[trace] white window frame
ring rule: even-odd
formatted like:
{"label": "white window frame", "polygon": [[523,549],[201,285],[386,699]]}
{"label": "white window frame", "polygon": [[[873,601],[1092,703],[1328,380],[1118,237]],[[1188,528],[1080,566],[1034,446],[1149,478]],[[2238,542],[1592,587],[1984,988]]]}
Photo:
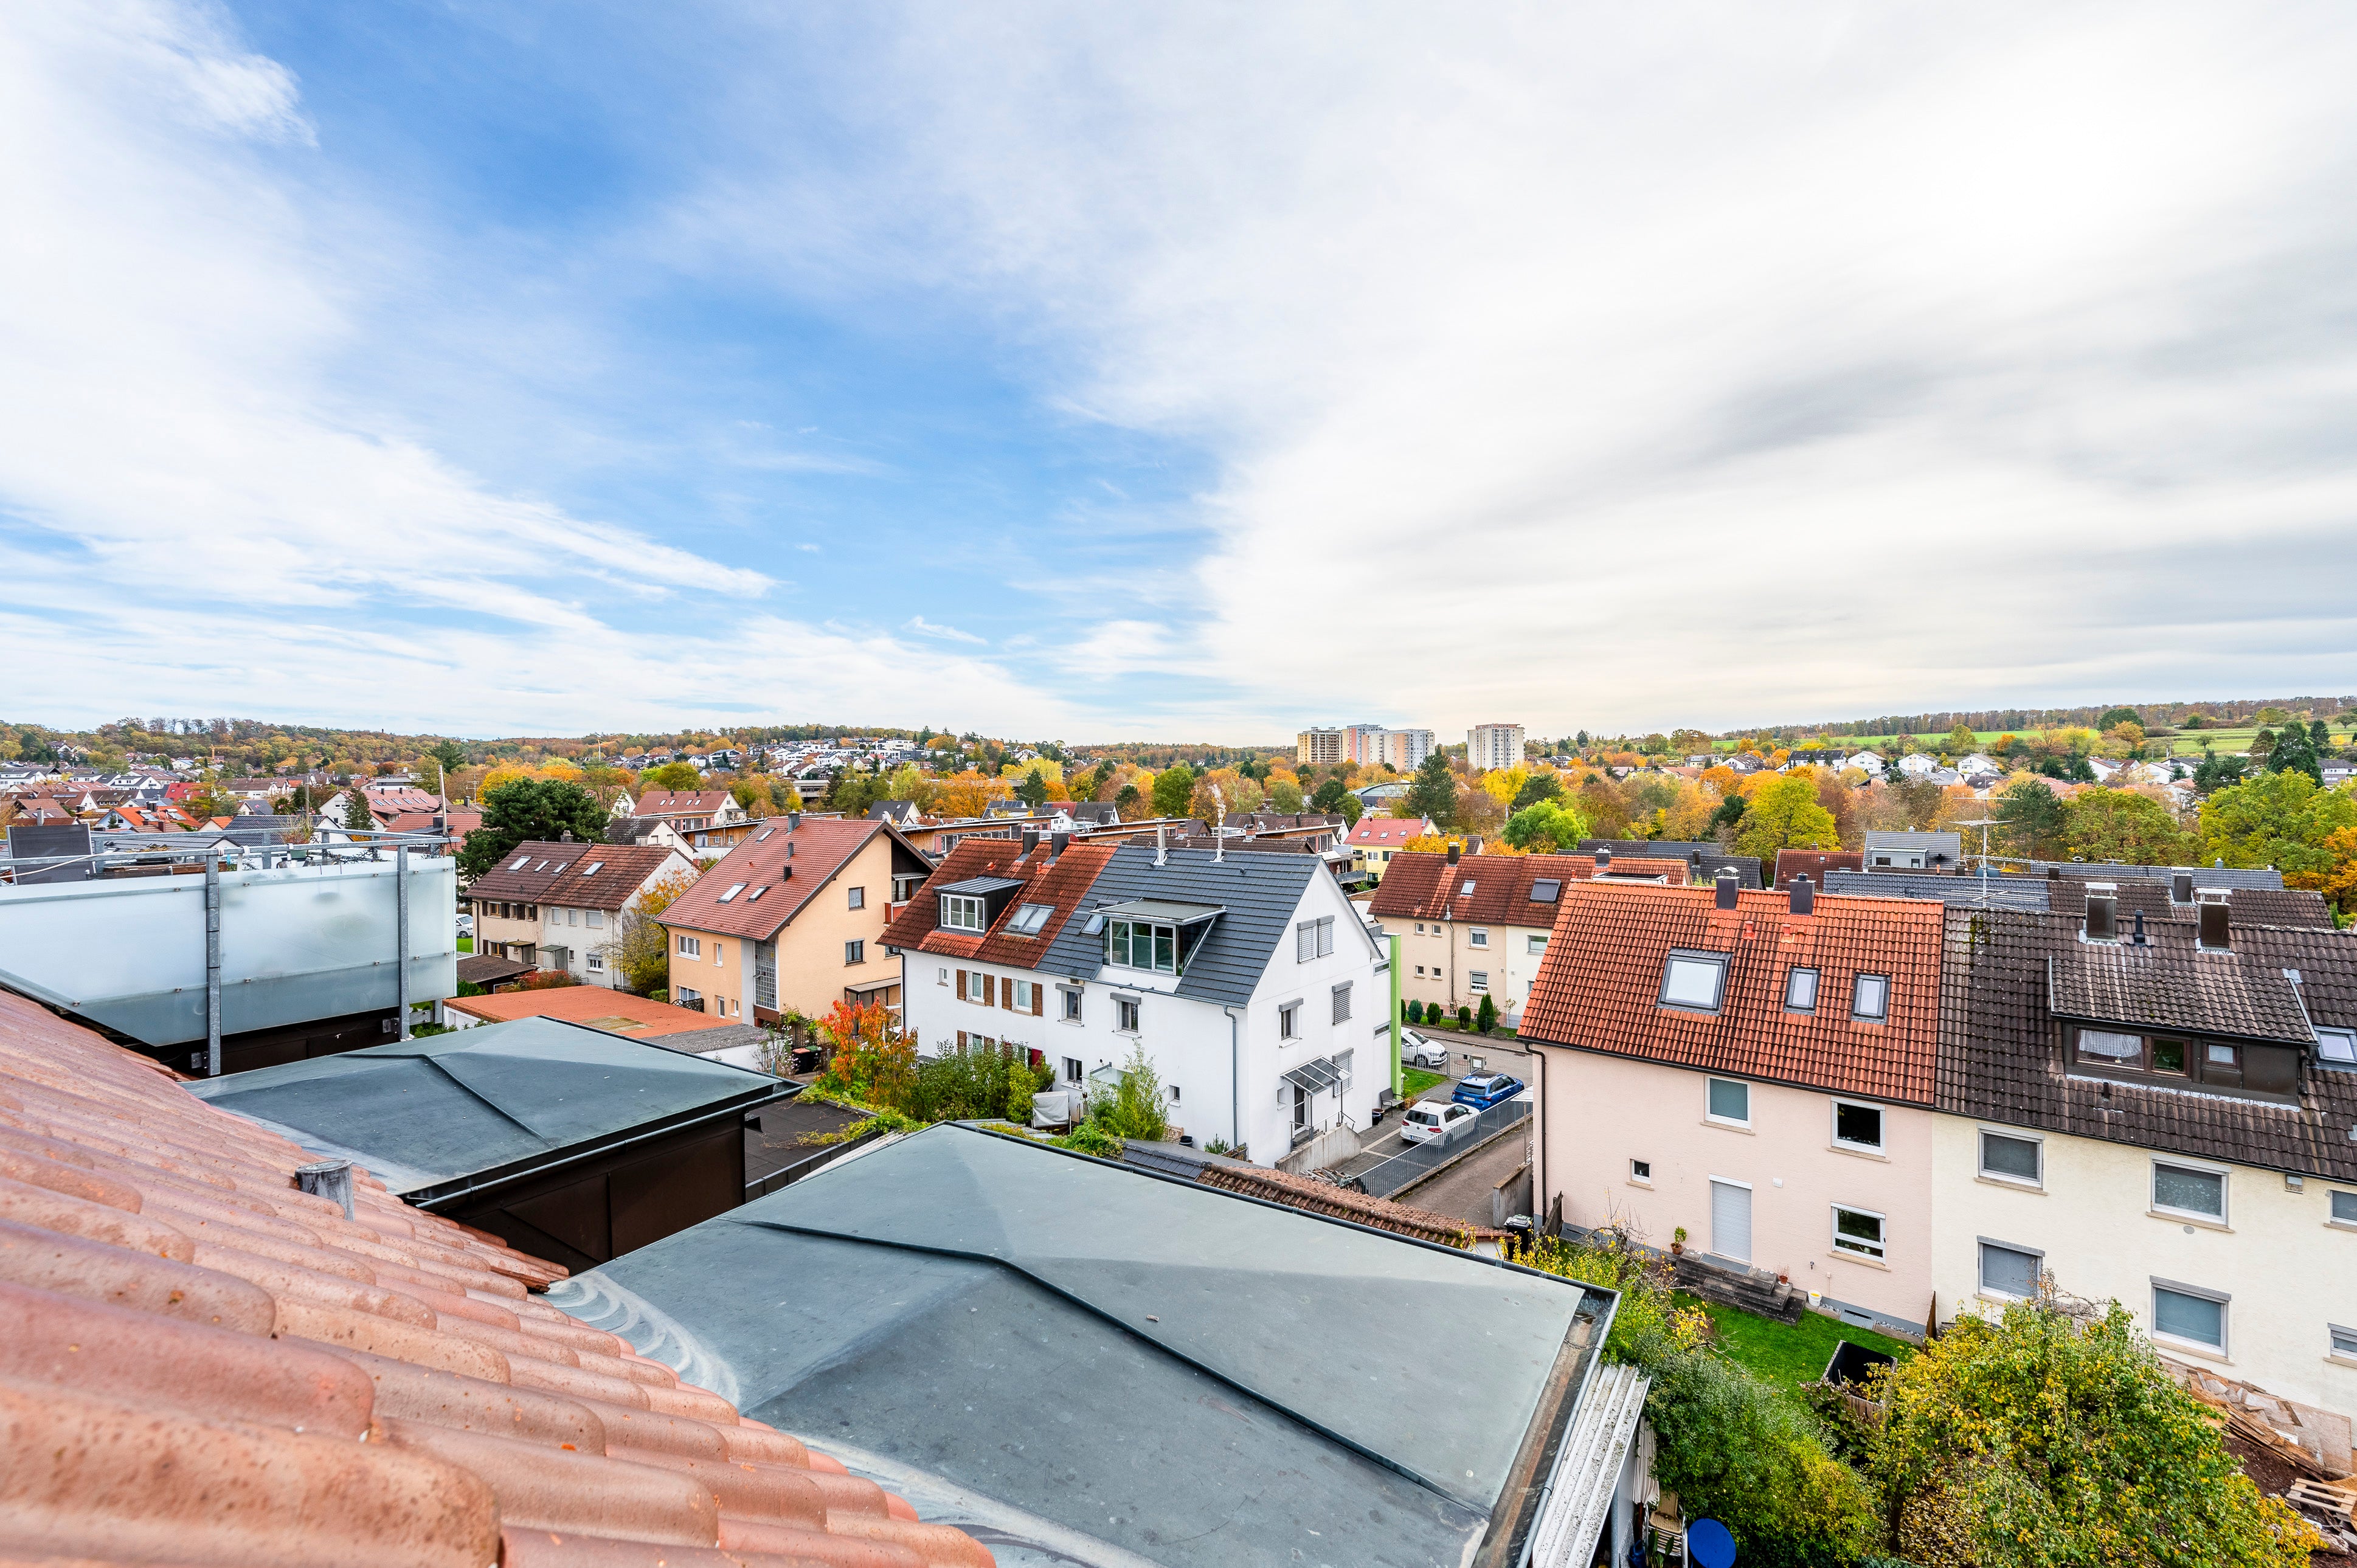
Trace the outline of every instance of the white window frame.
{"label": "white window frame", "polygon": [[[1983,1179],[2004,1183],[2029,1190],[2044,1190],[2044,1164],[2043,1136],[2025,1133],[2010,1128],[1992,1128],[1984,1126],[1975,1129],[1976,1174]],[[1990,1136],[2031,1144],[2036,1151],[2038,1163],[2038,1176],[2034,1178],[2027,1178],[2009,1173],[1991,1169],[1986,1162],[1986,1141]]]}
{"label": "white window frame", "polygon": [[1549,940],[1547,936],[1543,934],[1531,934],[1526,939],[1526,951],[1529,956],[1544,956]]}
{"label": "white window frame", "polygon": [[[1869,1259],[1878,1262],[1885,1262],[1888,1241],[1886,1215],[1854,1205],[1835,1202],[1832,1205],[1833,1251],[1839,1254]],[[1877,1228],[1877,1239],[1870,1242],[1857,1238],[1845,1236],[1840,1228],[1841,1217],[1846,1214],[1873,1220]]]}
{"label": "white window frame", "polygon": [[986,902],[978,896],[943,894],[939,896],[940,927],[945,930],[978,933],[987,929]]}
{"label": "white window frame", "polygon": [[[1816,1012],[1822,987],[1822,972],[1817,967],[1810,965],[1794,965],[1788,969],[1783,1002],[1784,1011],[1791,1013],[1813,1015]],[[1805,1004],[1795,1001],[1795,992],[1802,975],[1808,976],[1808,995]]]}
{"label": "white window frame", "polygon": [[1468,971],[1469,992],[1478,994],[1487,993],[1490,990],[1488,971]]}
{"label": "white window frame", "polygon": [[1629,1180],[1633,1184],[1650,1187],[1652,1184],[1650,1160],[1632,1158],[1629,1162]]}
{"label": "white window frame", "polygon": [[[2231,1172],[2229,1168],[2185,1158],[2163,1158],[2156,1156],[2150,1160],[2147,1188],[2148,1207],[2153,1213],[2171,1219],[2193,1220],[2201,1223],[2223,1227],[2231,1224]],[[2194,1175],[2214,1176],[2219,1182],[2219,1211],[2215,1214],[2163,1205],[2158,1197],[2158,1178],[2163,1167]]]}
{"label": "white window frame", "polygon": [[1077,986],[1060,986],[1060,1022],[1078,1025],[1083,1022],[1083,990]]}
{"label": "white window frame", "polygon": [[1280,1040],[1294,1040],[1301,1038],[1299,1025],[1299,1012],[1302,1003],[1298,1000],[1280,1004],[1276,1010],[1279,1028],[1278,1036]]}
{"label": "white window frame", "polygon": [[1469,928],[1469,945],[1473,948],[1485,949],[1489,946],[1488,930],[1484,928]]}
{"label": "white window frame", "polygon": [[587,968],[589,972],[601,973],[606,972],[606,961],[602,953],[591,952],[586,958]]}
{"label": "white window frame", "polygon": [[701,948],[700,938],[687,935],[678,935],[676,940],[676,952],[678,956],[699,960],[701,956]]}
{"label": "white window frame", "polygon": [[855,886],[846,888],[847,908],[856,910],[865,908],[865,886]]}
{"label": "white window frame", "polygon": [[[2150,1297],[2148,1305],[2151,1338],[2159,1343],[2218,1358],[2230,1358],[2233,1326],[2231,1308],[2232,1294],[2156,1276],[2149,1279]],[[2191,1299],[2211,1301],[2219,1307],[2220,1339],[2215,1343],[2190,1338],[2160,1329],[2158,1319],[2159,1296],[2164,1293]]]}
{"label": "white window frame", "polygon": [[725,959],[726,945],[724,941],[716,939],[711,960],[716,968],[725,966]]}
{"label": "white window frame", "polygon": [[1082,1081],[1085,1076],[1084,1063],[1079,1058],[1064,1058],[1062,1061],[1062,1079],[1065,1082],[1077,1084]]}
{"label": "white window frame", "polygon": [[[2039,1282],[2045,1275],[2046,1254],[2043,1250],[1986,1237],[1978,1237],[1976,1240],[1976,1291],[1981,1294],[2008,1300],[2032,1300]],[[1986,1251],[1990,1248],[2030,1258],[2034,1261],[2031,1283],[2033,1295],[2022,1295],[1989,1284],[1986,1265]]]}
{"label": "white window frame", "polygon": [[946,966],[940,966],[937,970],[937,984],[943,987],[949,986],[951,983],[951,970]]}
{"label": "white window frame", "polygon": [[1116,995],[1114,1033],[1133,1034],[1142,1033],[1142,1002],[1140,998]]}
{"label": "white window frame", "polygon": [[[1706,1079],[1706,1121],[1714,1124],[1748,1129],[1752,1125],[1749,1112],[1749,1092],[1751,1085],[1744,1079],[1712,1076]],[[1717,1112],[1711,1106],[1711,1088],[1722,1083],[1735,1086],[1741,1090],[1744,1098],[1744,1114],[1740,1119],[1727,1117]]]}
{"label": "white window frame", "polygon": [[[1838,1149],[1882,1155],[1887,1155],[1888,1109],[1876,1102],[1835,1097],[1831,1103],[1832,1145]],[[1881,1139],[1871,1145],[1844,1139],[1839,1133],[1840,1113],[1844,1107],[1874,1112]]]}
{"label": "white window frame", "polygon": [[2348,1364],[2357,1364],[2357,1330],[2336,1324],[2328,1324],[2328,1359]]}

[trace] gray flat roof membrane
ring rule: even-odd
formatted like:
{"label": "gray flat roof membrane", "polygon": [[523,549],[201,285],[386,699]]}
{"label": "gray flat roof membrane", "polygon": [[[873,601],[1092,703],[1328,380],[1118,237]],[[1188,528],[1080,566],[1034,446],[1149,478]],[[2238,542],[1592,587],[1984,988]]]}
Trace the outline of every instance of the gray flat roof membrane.
{"label": "gray flat roof membrane", "polygon": [[[1609,1293],[1210,1188],[951,1124],[910,1136],[557,1285],[550,1299],[734,1399],[748,1413],[822,1444],[861,1444],[877,1466],[1114,1549],[1159,1564],[1457,1564],[1481,1537],[1568,1339],[1582,1345],[1612,1300]],[[977,1506],[965,1519],[1013,1544],[1018,1532]]]}
{"label": "gray flat roof membrane", "polygon": [[216,1106],[269,1124],[317,1152],[356,1158],[401,1196],[414,1197],[446,1185],[475,1180],[772,1095],[779,1084],[764,1075],[558,1020],[536,1016],[189,1083],[188,1091]]}

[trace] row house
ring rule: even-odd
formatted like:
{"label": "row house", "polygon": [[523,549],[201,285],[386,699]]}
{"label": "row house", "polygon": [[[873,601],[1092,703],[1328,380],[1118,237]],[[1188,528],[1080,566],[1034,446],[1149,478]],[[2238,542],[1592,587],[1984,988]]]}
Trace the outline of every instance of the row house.
{"label": "row house", "polygon": [[569,840],[519,843],[499,864],[475,879],[467,891],[467,907],[474,917],[476,954],[525,963],[542,971],[566,972],[587,984],[620,988],[622,981],[608,961],[625,911],[649,888],[675,873],[694,876],[694,864],[678,851],[665,847],[580,843]]}
{"label": "row house", "polygon": [[662,914],[670,942],[671,1000],[726,1018],[770,1023],[790,1011],[822,1016],[838,1001],[901,1006],[899,967],[885,950],[884,932],[896,908],[909,898],[931,870],[931,863],[897,828],[883,821],[790,813],[748,824],[747,836]]}
{"label": "row house", "polygon": [[1400,852],[1366,908],[1384,935],[1398,938],[1401,998],[1453,1012],[1490,998],[1507,1025],[1516,1025],[1544,958],[1567,885],[1594,881],[1684,886],[1689,865],[1682,859],[1619,858],[1607,849],[1591,855],[1461,855],[1455,847],[1447,852]]}
{"label": "row house", "polygon": [[901,954],[907,1025],[932,1052],[1012,1046],[1052,1065],[1060,1083],[1081,1089],[1143,1051],[1163,1086],[1168,1117],[1202,1144],[1223,1144],[1264,1164],[1318,1163],[1318,1153],[1370,1126],[1389,1078],[1388,972],[1385,954],[1319,855],[1094,843],[1050,837],[970,841],[953,851],[892,926],[886,940]]}
{"label": "row house", "polygon": [[1352,856],[1351,870],[1357,878],[1379,878],[1387,874],[1392,859],[1415,838],[1437,833],[1435,825],[1426,817],[1401,818],[1370,813],[1362,816],[1345,840]]}
{"label": "row house", "polygon": [[754,831],[755,820],[726,789],[672,791],[650,790],[635,804],[634,819],[653,819],[668,822],[690,853],[726,850],[743,841]]}
{"label": "row house", "polygon": [[1740,891],[1728,878],[1715,887],[1568,887],[1522,1026],[1538,1090],[1535,1191],[1577,1226],[1617,1225],[1662,1248],[1679,1237],[1706,1264],[1781,1276],[1845,1319],[1906,1335],[2046,1291],[2126,1306],[2166,1356],[2341,1415],[2357,1412],[2357,1326],[2338,1249],[2357,1246],[2357,936],[2333,929],[2322,905],[2274,889],[2203,889],[2141,880],[2045,882],[2050,908],[1820,895],[1804,877],[1778,893]]}

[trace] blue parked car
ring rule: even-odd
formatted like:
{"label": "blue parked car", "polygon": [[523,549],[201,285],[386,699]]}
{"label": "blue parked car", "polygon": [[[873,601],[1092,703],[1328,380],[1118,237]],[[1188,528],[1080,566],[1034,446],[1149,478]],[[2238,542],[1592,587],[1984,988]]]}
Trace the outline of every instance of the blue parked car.
{"label": "blue parked car", "polygon": [[1452,1094],[1452,1101],[1480,1111],[1511,1100],[1523,1091],[1525,1086],[1521,1080],[1502,1074],[1480,1074],[1467,1076],[1458,1083]]}

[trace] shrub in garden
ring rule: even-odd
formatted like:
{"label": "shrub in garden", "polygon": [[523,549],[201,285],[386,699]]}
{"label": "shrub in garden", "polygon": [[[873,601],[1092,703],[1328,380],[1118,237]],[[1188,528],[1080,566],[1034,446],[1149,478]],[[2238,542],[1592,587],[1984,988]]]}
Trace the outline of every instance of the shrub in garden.
{"label": "shrub in garden", "polygon": [[1405,1016],[1410,1024],[1420,1024],[1423,1020],[1423,1004],[1417,1000],[1411,1000],[1406,1004]]}
{"label": "shrub in garden", "polygon": [[1493,999],[1486,993],[1481,998],[1476,1017],[1476,1026],[1481,1032],[1486,1033],[1496,1027],[1498,1014]]}
{"label": "shrub in garden", "polygon": [[1460,1005],[1458,1010],[1457,1019],[1459,1029],[1470,1029],[1473,1019],[1473,1013],[1469,1006]]}

